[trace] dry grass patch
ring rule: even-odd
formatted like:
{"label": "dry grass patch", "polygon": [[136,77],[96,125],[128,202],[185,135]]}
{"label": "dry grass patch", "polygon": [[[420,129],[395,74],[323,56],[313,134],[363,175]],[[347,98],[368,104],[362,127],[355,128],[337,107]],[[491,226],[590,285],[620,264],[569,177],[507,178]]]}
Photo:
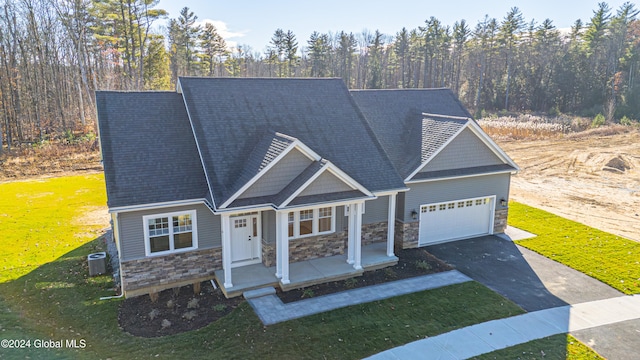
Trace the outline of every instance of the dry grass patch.
{"label": "dry grass patch", "polygon": [[485,132],[494,138],[499,139],[511,139],[515,140],[524,139],[538,139],[558,137],[572,130],[573,119],[568,117],[546,117],[523,114],[516,116],[507,116],[483,118],[478,120],[478,122]]}
{"label": "dry grass patch", "polygon": [[96,140],[88,140],[71,143],[55,142],[46,142],[15,148],[10,152],[5,148],[0,156],[0,182],[43,176],[59,176],[69,172],[88,171],[93,172],[102,170],[100,152]]}

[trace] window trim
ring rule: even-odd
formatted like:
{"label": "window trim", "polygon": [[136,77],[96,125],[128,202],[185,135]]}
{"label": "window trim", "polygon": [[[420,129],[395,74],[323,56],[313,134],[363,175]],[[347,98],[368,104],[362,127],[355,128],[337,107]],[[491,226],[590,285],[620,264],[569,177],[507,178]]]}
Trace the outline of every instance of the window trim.
{"label": "window trim", "polygon": [[[190,251],[198,249],[197,217],[196,210],[188,210],[186,211],[176,211],[174,212],[146,215],[142,217],[144,236],[145,255],[149,257],[166,255]],[[169,250],[156,252],[151,252],[151,249],[148,220],[153,219],[162,218],[165,217],[169,218]],[[175,249],[175,242],[173,226],[173,216],[190,215],[191,221],[192,246],[185,248]]]}
{"label": "window trim", "polygon": [[[294,217],[292,224],[293,224],[293,236],[288,236],[288,226],[287,229],[287,235],[289,239],[298,239],[327,234],[334,233],[336,225],[336,206],[322,206],[321,207],[301,209],[298,209],[294,211],[287,211],[287,218],[289,215],[289,213],[293,213]],[[309,211],[309,210],[313,211],[312,233],[303,235],[300,235],[300,212],[303,211]],[[319,232],[319,208],[331,208],[331,229],[328,231]],[[288,225],[292,223],[288,221]]]}

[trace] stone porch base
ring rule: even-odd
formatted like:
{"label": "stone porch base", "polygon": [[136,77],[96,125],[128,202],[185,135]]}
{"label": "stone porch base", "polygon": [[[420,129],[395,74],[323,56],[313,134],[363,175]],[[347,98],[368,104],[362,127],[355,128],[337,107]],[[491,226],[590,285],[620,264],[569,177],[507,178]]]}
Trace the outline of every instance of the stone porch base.
{"label": "stone porch base", "polygon": [[159,256],[120,262],[120,268],[122,279],[122,288],[126,297],[132,297],[161,291],[166,289],[183,286],[202,281],[213,279],[215,270],[220,269],[222,264],[221,248],[193,251],[163,256]]}

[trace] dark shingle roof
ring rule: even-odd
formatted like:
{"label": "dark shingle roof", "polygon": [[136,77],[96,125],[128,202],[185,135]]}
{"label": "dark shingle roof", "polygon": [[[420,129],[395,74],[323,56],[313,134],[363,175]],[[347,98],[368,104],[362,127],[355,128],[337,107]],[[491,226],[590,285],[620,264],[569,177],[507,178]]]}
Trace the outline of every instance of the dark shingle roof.
{"label": "dark shingle roof", "polygon": [[233,185],[231,193],[234,193],[240,189],[263,169],[267,166],[291,144],[294,142],[294,139],[285,135],[276,133],[272,131],[267,131],[266,133],[257,144],[243,165],[245,165],[240,175]]}
{"label": "dark shingle roof", "polygon": [[321,170],[325,162],[323,161],[314,161],[297,176],[278,193],[273,195],[239,199],[234,200],[229,207],[236,207],[252,205],[268,205],[272,204],[276,206],[279,206],[287,199],[307,181],[313,177],[317,172]]}
{"label": "dark shingle roof", "polygon": [[433,179],[451,177],[470,175],[481,174],[486,174],[498,172],[511,172],[517,170],[516,168],[508,164],[500,164],[496,165],[489,165],[458,169],[454,169],[433,171],[417,173],[411,180],[418,180]]}
{"label": "dark shingle roof", "polygon": [[441,140],[450,133],[448,126],[456,126],[456,119],[444,120],[439,117],[432,118],[441,123],[425,124],[430,131],[442,130],[442,133],[430,132],[429,136],[423,137],[423,113],[427,113],[466,118],[472,118],[469,113],[449,89],[400,89],[398,90],[351,90],[352,96],[371,126],[394,165],[402,177],[406,178],[422,163],[422,159],[432,151],[438,143],[445,143]]}
{"label": "dark shingle roof", "polygon": [[125,92],[97,91],[96,96],[100,135],[109,208],[161,202],[204,198],[208,193],[206,181],[182,97],[174,92]]}
{"label": "dark shingle roof", "polygon": [[266,132],[272,130],[295,137],[371,191],[391,190],[404,188],[404,183],[394,168],[368,124],[358,109],[341,79],[207,78],[188,78],[180,78],[180,83],[198,141],[216,203],[220,204],[230,197],[237,187],[236,182],[243,173],[245,165],[257,144],[262,141]]}
{"label": "dark shingle roof", "polygon": [[421,152],[420,162],[418,162],[414,168],[427,161],[453,136],[463,127],[464,127],[469,120],[463,120],[455,118],[450,118],[438,116],[431,116],[423,118],[422,122],[422,129]]}

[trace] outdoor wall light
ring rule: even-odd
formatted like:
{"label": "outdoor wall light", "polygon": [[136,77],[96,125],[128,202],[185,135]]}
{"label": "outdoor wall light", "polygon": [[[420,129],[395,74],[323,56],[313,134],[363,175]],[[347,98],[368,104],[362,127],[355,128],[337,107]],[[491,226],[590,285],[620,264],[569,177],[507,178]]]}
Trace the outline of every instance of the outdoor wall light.
{"label": "outdoor wall light", "polygon": [[418,216],[418,214],[416,210],[414,208],[411,212],[411,216],[413,220],[417,220]]}
{"label": "outdoor wall light", "polygon": [[505,207],[507,206],[507,202],[503,197],[500,201],[501,206]]}

